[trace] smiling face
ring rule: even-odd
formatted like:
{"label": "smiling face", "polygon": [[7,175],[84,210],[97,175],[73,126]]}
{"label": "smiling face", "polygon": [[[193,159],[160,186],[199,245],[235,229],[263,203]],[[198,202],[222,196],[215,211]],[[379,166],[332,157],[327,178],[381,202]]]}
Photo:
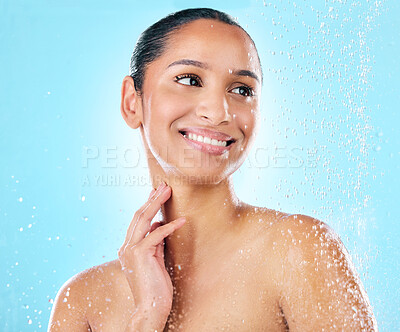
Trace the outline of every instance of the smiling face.
{"label": "smiling face", "polygon": [[170,175],[208,178],[207,182],[218,182],[230,175],[243,163],[255,136],[261,86],[261,71],[255,47],[245,32],[239,28],[214,20],[200,19],[183,26],[172,34],[168,41],[165,52],[147,67],[142,92],[140,96],[142,111],[142,136],[151,158],[161,166],[164,172]]}

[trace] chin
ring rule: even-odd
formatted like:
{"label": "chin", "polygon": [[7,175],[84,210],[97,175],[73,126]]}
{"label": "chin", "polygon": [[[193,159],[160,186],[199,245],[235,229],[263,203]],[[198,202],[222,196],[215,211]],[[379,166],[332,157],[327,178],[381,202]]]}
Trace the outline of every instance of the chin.
{"label": "chin", "polygon": [[196,174],[198,175],[182,175],[178,177],[174,177],[171,182],[173,182],[169,184],[182,185],[184,184],[189,185],[217,185],[227,178],[227,177],[215,175],[206,174],[202,175],[200,174]]}
{"label": "chin", "polygon": [[195,167],[188,169],[189,168],[181,169],[173,176],[173,180],[177,185],[181,184],[204,185],[217,185],[222,182],[226,180],[236,171],[238,167],[225,167],[221,168],[203,167]]}
{"label": "chin", "polygon": [[193,154],[181,156],[170,155],[170,161],[160,157],[155,159],[164,172],[171,181],[177,185],[185,184],[202,185],[216,185],[229,178],[241,165],[245,159],[245,155],[235,156],[231,161],[228,154],[220,158],[207,154],[195,152]]}

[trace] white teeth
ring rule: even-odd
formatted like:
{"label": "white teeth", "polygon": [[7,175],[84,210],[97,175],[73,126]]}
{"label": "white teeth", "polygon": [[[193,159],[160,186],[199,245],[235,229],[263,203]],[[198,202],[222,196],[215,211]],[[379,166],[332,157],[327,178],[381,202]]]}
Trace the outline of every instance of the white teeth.
{"label": "white teeth", "polygon": [[214,139],[212,139],[206,136],[204,137],[200,135],[198,135],[191,133],[187,133],[189,134],[185,134],[185,138],[186,137],[192,140],[216,146],[226,146],[227,142],[225,141],[221,141]]}

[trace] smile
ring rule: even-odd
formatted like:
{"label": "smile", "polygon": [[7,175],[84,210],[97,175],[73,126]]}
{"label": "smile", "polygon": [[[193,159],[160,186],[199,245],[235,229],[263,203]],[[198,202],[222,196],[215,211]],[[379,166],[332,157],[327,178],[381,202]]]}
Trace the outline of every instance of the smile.
{"label": "smile", "polygon": [[[231,147],[235,140],[229,136],[221,133],[218,133],[205,130],[183,130],[179,131],[185,140],[191,147],[201,151],[216,155],[220,155],[228,151]],[[197,131],[197,133],[191,132],[193,131]]]}
{"label": "smile", "polygon": [[216,146],[227,146],[227,141],[218,140],[210,138],[210,137],[198,135],[191,133],[187,133],[189,134],[184,134],[184,138],[185,137],[191,140],[197,141],[202,143],[209,144]]}

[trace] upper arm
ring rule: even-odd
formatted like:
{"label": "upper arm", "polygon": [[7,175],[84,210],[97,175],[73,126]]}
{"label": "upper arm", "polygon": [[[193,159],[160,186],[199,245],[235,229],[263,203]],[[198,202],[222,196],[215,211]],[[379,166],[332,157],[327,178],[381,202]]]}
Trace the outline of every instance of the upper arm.
{"label": "upper arm", "polygon": [[85,278],[79,275],[72,278],[65,283],[59,291],[57,295],[53,306],[48,329],[49,332],[59,332],[63,331],[67,332],[86,332],[91,331],[89,324],[86,318],[86,311],[83,303],[85,288]]}
{"label": "upper arm", "polygon": [[334,330],[347,331],[377,331],[376,323],[366,294],[353,266],[350,257],[338,236],[324,224],[309,217],[300,216],[289,224],[282,244],[282,271],[281,306],[288,324],[290,331],[304,331],[313,329],[320,331]]}

